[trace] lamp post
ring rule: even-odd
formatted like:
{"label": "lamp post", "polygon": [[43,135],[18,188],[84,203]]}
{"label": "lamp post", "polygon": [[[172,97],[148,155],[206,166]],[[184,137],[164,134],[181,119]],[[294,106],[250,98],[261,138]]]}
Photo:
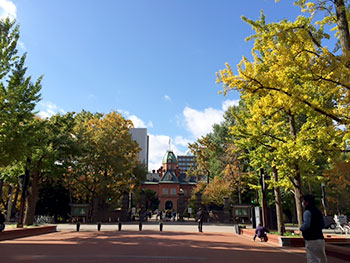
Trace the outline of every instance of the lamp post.
{"label": "lamp post", "polygon": [[183,212],[184,214],[185,207],[184,192],[182,188],[180,188],[178,195],[178,203],[177,207],[178,213],[178,221],[182,222],[184,221],[183,216]]}

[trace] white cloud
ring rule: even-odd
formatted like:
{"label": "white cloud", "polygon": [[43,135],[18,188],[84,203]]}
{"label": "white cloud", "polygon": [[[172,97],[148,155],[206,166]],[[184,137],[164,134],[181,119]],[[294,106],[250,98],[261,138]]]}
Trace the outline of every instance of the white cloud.
{"label": "white cloud", "polygon": [[[162,164],[162,159],[164,155],[169,148],[169,139],[171,139],[171,150],[173,150],[176,155],[184,155],[187,149],[188,152],[188,144],[200,137],[212,132],[212,126],[217,123],[218,124],[224,120],[223,118],[224,112],[230,107],[228,106],[238,105],[239,100],[224,100],[221,106],[221,109],[207,108],[202,111],[190,108],[191,107],[185,107],[182,117],[186,129],[190,132],[190,136],[187,138],[180,136],[176,136],[175,139],[165,135],[161,135],[149,134],[149,170],[158,170]],[[136,128],[142,128],[153,127],[152,122],[145,124],[145,122],[136,116],[131,114],[127,111],[123,110],[117,110],[134,122],[133,123]]]}
{"label": "white cloud", "polygon": [[207,108],[203,110],[205,111],[200,111],[193,109],[189,107],[185,107],[184,111],[183,109],[183,113],[185,120],[185,124],[188,131],[196,138],[203,136],[212,131],[212,127],[214,123],[219,123],[223,121],[223,112],[224,111],[211,108]]}
{"label": "white cloud", "polygon": [[4,19],[8,17],[12,20],[15,19],[16,19],[16,6],[12,1],[4,0],[0,0],[0,19]]}
{"label": "white cloud", "polygon": [[142,120],[135,115],[131,115],[130,112],[126,111],[127,110],[118,109],[117,111],[124,115],[126,119],[128,119],[132,121],[134,125],[135,128],[153,128],[153,124],[152,121],[149,121],[147,124]]}
{"label": "white cloud", "polygon": [[163,97],[165,101],[171,101],[171,97],[167,95],[163,95],[165,96]]}
{"label": "white cloud", "polygon": [[[149,166],[148,164],[149,170],[155,170],[159,169],[162,164],[162,159],[164,155],[169,148],[169,141],[170,137],[165,135],[155,135],[149,134]],[[177,155],[183,155],[184,153],[177,148],[176,145],[171,145],[171,150]]]}
{"label": "white cloud", "polygon": [[182,136],[176,136],[174,142],[175,145],[183,146],[184,147],[188,147],[188,143],[190,143],[193,141],[187,138],[183,138]]}
{"label": "white cloud", "polygon": [[135,128],[153,128],[153,123],[150,121],[146,124],[139,118],[135,115],[130,115],[126,117],[133,122]]}
{"label": "white cloud", "polygon": [[237,106],[239,105],[239,101],[241,100],[225,100],[222,105],[223,112],[224,111],[225,111],[231,106]]}
{"label": "white cloud", "polygon": [[54,115],[58,113],[63,114],[67,113],[66,112],[53,103],[48,101],[42,101],[38,103],[37,107],[39,111],[38,115],[43,118],[49,118]]}
{"label": "white cloud", "polygon": [[228,106],[238,105],[239,100],[225,100],[222,104],[222,109],[215,109],[210,107],[205,109],[201,111],[187,107],[183,111],[183,116],[186,129],[190,132],[192,137],[196,139],[206,135],[212,131],[212,125],[221,123],[224,119],[223,118],[224,112],[230,107]]}

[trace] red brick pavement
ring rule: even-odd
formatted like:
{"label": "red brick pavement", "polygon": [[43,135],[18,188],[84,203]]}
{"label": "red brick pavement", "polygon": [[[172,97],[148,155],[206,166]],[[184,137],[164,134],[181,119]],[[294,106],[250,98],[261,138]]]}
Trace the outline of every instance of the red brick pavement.
{"label": "red brick pavement", "polygon": [[[28,263],[132,263],[205,263],[209,262],[218,263],[235,262],[249,263],[280,262],[287,263],[306,262],[304,248],[283,249],[275,247],[265,243],[255,242],[245,237],[224,233],[193,233],[185,232],[127,231],[115,232],[107,231],[105,232],[60,232],[0,242],[0,263],[15,263],[19,262]],[[329,258],[329,263],[341,263],[346,262],[333,258]]]}

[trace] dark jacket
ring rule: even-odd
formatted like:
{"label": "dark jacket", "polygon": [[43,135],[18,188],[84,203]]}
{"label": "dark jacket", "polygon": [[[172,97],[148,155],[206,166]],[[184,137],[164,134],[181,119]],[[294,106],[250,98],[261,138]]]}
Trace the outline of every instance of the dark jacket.
{"label": "dark jacket", "polygon": [[258,226],[256,229],[255,233],[260,239],[260,237],[264,237],[267,235],[265,234],[269,232],[266,228],[262,226]]}
{"label": "dark jacket", "polygon": [[312,206],[311,207],[307,207],[305,210],[310,212],[311,214],[311,219],[309,228],[305,229],[302,233],[305,240],[313,240],[324,239],[324,237],[322,231],[325,225],[322,213],[316,207]]}
{"label": "dark jacket", "polygon": [[204,211],[203,210],[199,210],[196,215],[196,219],[201,222],[203,222],[204,218]]}

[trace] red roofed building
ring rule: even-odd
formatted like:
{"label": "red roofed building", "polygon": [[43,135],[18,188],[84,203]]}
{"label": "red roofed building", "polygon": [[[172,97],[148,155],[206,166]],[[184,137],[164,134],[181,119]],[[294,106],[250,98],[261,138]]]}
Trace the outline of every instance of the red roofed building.
{"label": "red roofed building", "polygon": [[154,190],[157,194],[160,202],[158,208],[161,210],[177,210],[179,195],[180,191],[183,191],[185,200],[186,203],[191,196],[191,191],[196,185],[196,179],[194,176],[190,177],[186,175],[186,173],[180,171],[177,159],[174,153],[169,149],[164,156],[162,162],[162,166],[156,172],[154,171],[147,175],[147,180],[143,183],[142,188],[147,189]]}

